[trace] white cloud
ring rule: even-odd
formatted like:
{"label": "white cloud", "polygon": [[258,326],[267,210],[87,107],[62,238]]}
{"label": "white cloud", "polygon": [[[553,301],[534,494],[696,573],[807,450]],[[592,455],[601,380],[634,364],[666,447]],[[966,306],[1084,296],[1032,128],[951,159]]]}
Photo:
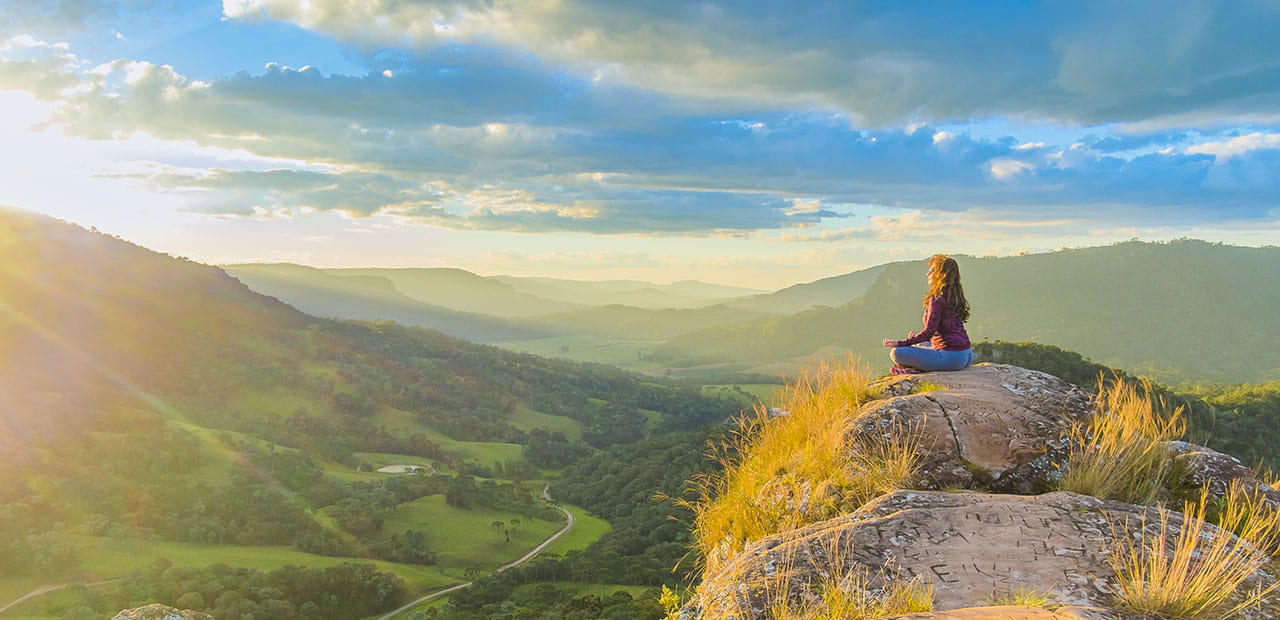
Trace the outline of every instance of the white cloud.
{"label": "white cloud", "polygon": [[1034,169],[1033,165],[1027,162],[1019,160],[1002,158],[1000,159],[992,160],[988,168],[992,176],[998,179],[1006,179],[1016,176]]}
{"label": "white cloud", "polygon": [[1188,147],[1185,152],[1214,155],[1218,159],[1223,160],[1264,149],[1280,149],[1280,134],[1256,132],[1222,141],[1205,142]]}

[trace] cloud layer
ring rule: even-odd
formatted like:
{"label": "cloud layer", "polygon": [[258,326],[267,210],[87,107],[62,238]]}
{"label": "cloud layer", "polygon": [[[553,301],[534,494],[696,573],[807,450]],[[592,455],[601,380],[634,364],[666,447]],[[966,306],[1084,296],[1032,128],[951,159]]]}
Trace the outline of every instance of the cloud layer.
{"label": "cloud layer", "polygon": [[[415,2],[404,0],[223,0],[225,16],[237,20],[286,20],[365,48],[365,75],[341,75],[268,63],[263,70],[201,81],[186,77],[180,68],[137,60],[86,61],[70,47],[19,34],[0,44],[0,89],[22,90],[58,106],[48,124],[75,136],[111,141],[138,134],[249,153],[282,162],[277,170],[160,160],[141,180],[183,199],[193,211],[241,217],[285,218],[336,210],[355,218],[382,214],[458,230],[660,235],[704,235],[786,230],[778,239],[808,241],[890,240],[912,226],[926,235],[981,228],[982,222],[1006,237],[1037,226],[1131,226],[1274,221],[1280,199],[1280,49],[1271,34],[1280,14],[1275,4],[1032,3],[992,10],[954,4],[811,2],[796,6],[771,3],[612,3],[566,0]],[[1067,123],[1064,139],[1031,141],[1015,134],[1050,123]],[[872,209],[899,209],[903,216],[853,226],[846,220]],[[1009,136],[969,130],[971,120],[1006,119]]]}
{"label": "cloud layer", "polygon": [[1263,107],[1274,115],[1280,95],[1280,48],[1273,41],[1280,5],[1263,1],[1223,3],[1111,2],[1034,2],[994,5],[951,3],[858,3],[846,1],[695,3],[672,0],[626,3],[597,0],[367,0],[224,0],[224,13],[233,19],[283,19],[371,48],[401,45],[425,50],[452,43],[476,44],[521,50],[589,74],[681,96],[763,102],[785,107],[816,104],[837,107],[872,127],[914,120],[934,121],[1009,116],[1087,124],[1148,120],[1168,115],[1191,114],[1222,123],[1253,116]]}

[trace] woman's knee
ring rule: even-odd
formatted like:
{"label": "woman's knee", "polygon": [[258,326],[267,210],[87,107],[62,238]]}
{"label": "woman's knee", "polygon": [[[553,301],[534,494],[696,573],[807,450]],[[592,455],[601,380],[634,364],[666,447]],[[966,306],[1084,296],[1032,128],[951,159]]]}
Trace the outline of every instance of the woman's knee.
{"label": "woman's knee", "polygon": [[899,355],[899,351],[906,347],[895,347],[890,349],[889,354],[892,361],[896,364],[900,364]]}

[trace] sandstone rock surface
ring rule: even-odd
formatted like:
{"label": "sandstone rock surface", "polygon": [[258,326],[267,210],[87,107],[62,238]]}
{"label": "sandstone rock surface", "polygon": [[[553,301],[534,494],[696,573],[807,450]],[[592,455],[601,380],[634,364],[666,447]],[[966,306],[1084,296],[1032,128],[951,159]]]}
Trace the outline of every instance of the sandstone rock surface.
{"label": "sandstone rock surface", "polygon": [[187,610],[179,610],[175,608],[159,604],[152,604],[143,607],[123,610],[111,619],[114,620],[214,620],[213,616],[203,612]]}
{"label": "sandstone rock surface", "polygon": [[[887,578],[918,578],[934,586],[934,610],[953,610],[979,605],[1024,587],[1047,594],[1052,602],[1087,607],[1108,607],[1113,601],[1116,574],[1105,559],[1113,541],[1111,524],[1129,523],[1152,530],[1158,522],[1156,509],[1063,492],[1027,496],[921,491],[899,491],[879,498],[852,514],[776,535],[754,543],[715,574],[708,574],[686,611],[696,618],[761,618],[781,593],[796,603],[814,595],[824,575],[865,574],[870,589],[881,587]],[[1260,571],[1254,575],[1253,584],[1270,583],[1272,576]],[[1181,527],[1181,514],[1170,515],[1171,528]],[[1263,610],[1253,617],[1262,618],[1277,610]]]}
{"label": "sandstone rock surface", "polygon": [[926,612],[895,616],[885,620],[1127,620],[1138,617],[1117,611],[1098,608],[1089,608],[1070,606],[1049,610],[1037,607],[1019,606],[989,606],[959,609],[948,611]]}
{"label": "sandstone rock surface", "polygon": [[1231,483],[1238,480],[1245,490],[1254,493],[1261,494],[1272,507],[1280,508],[1280,491],[1259,480],[1252,470],[1235,457],[1211,449],[1186,442],[1176,441],[1169,444],[1170,451],[1175,454],[1174,460],[1182,479],[1175,482],[1185,488],[1198,488],[1205,487],[1213,497],[1223,497]]}
{"label": "sandstone rock surface", "polygon": [[[1143,617],[1116,610],[1117,577],[1107,558],[1116,548],[1116,535],[1176,538],[1185,520],[1176,509],[1169,514],[1166,531],[1160,531],[1160,509],[1053,491],[1072,449],[1073,428],[1096,414],[1092,395],[1047,374],[1006,365],[981,364],[962,371],[888,377],[877,382],[886,397],[863,404],[853,415],[851,445],[865,446],[903,432],[918,432],[923,462],[921,488],[972,489],[964,492],[898,491],[880,497],[847,515],[759,539],[706,575],[695,597],[681,610],[680,618],[764,618],[782,602],[793,608],[817,605],[825,588],[857,589],[875,594],[891,580],[915,580],[933,587],[933,612],[899,616],[900,620],[1005,618],[1035,620],[1135,620]],[[1181,441],[1168,443],[1178,477],[1166,488],[1162,499],[1174,506],[1201,487],[1220,497],[1234,480],[1280,507],[1280,491],[1260,480],[1238,458]],[[1042,594],[1060,606],[1052,611],[1033,607],[982,607],[1020,590]],[[1235,617],[1250,620],[1280,618],[1280,595]],[[1238,595],[1276,582],[1276,564],[1255,572],[1237,591]]]}
{"label": "sandstone rock surface", "polygon": [[1025,493],[1047,490],[1049,483],[1058,475],[1068,447],[1067,432],[1078,421],[1086,420],[1092,411],[1092,395],[1049,374],[1008,365],[983,363],[960,371],[889,377],[880,384],[889,397],[864,404],[860,412],[866,416],[854,432],[865,435],[904,429],[920,429],[925,460],[922,474],[931,488],[980,486],[991,490]]}

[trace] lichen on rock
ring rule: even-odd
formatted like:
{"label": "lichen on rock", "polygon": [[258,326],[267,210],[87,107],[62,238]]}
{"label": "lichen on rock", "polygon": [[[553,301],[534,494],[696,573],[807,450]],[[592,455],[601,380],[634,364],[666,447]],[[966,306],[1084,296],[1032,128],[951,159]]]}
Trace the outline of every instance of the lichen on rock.
{"label": "lichen on rock", "polygon": [[142,607],[120,611],[112,620],[214,620],[213,616],[203,612],[188,610],[181,610],[160,604],[151,604]]}

